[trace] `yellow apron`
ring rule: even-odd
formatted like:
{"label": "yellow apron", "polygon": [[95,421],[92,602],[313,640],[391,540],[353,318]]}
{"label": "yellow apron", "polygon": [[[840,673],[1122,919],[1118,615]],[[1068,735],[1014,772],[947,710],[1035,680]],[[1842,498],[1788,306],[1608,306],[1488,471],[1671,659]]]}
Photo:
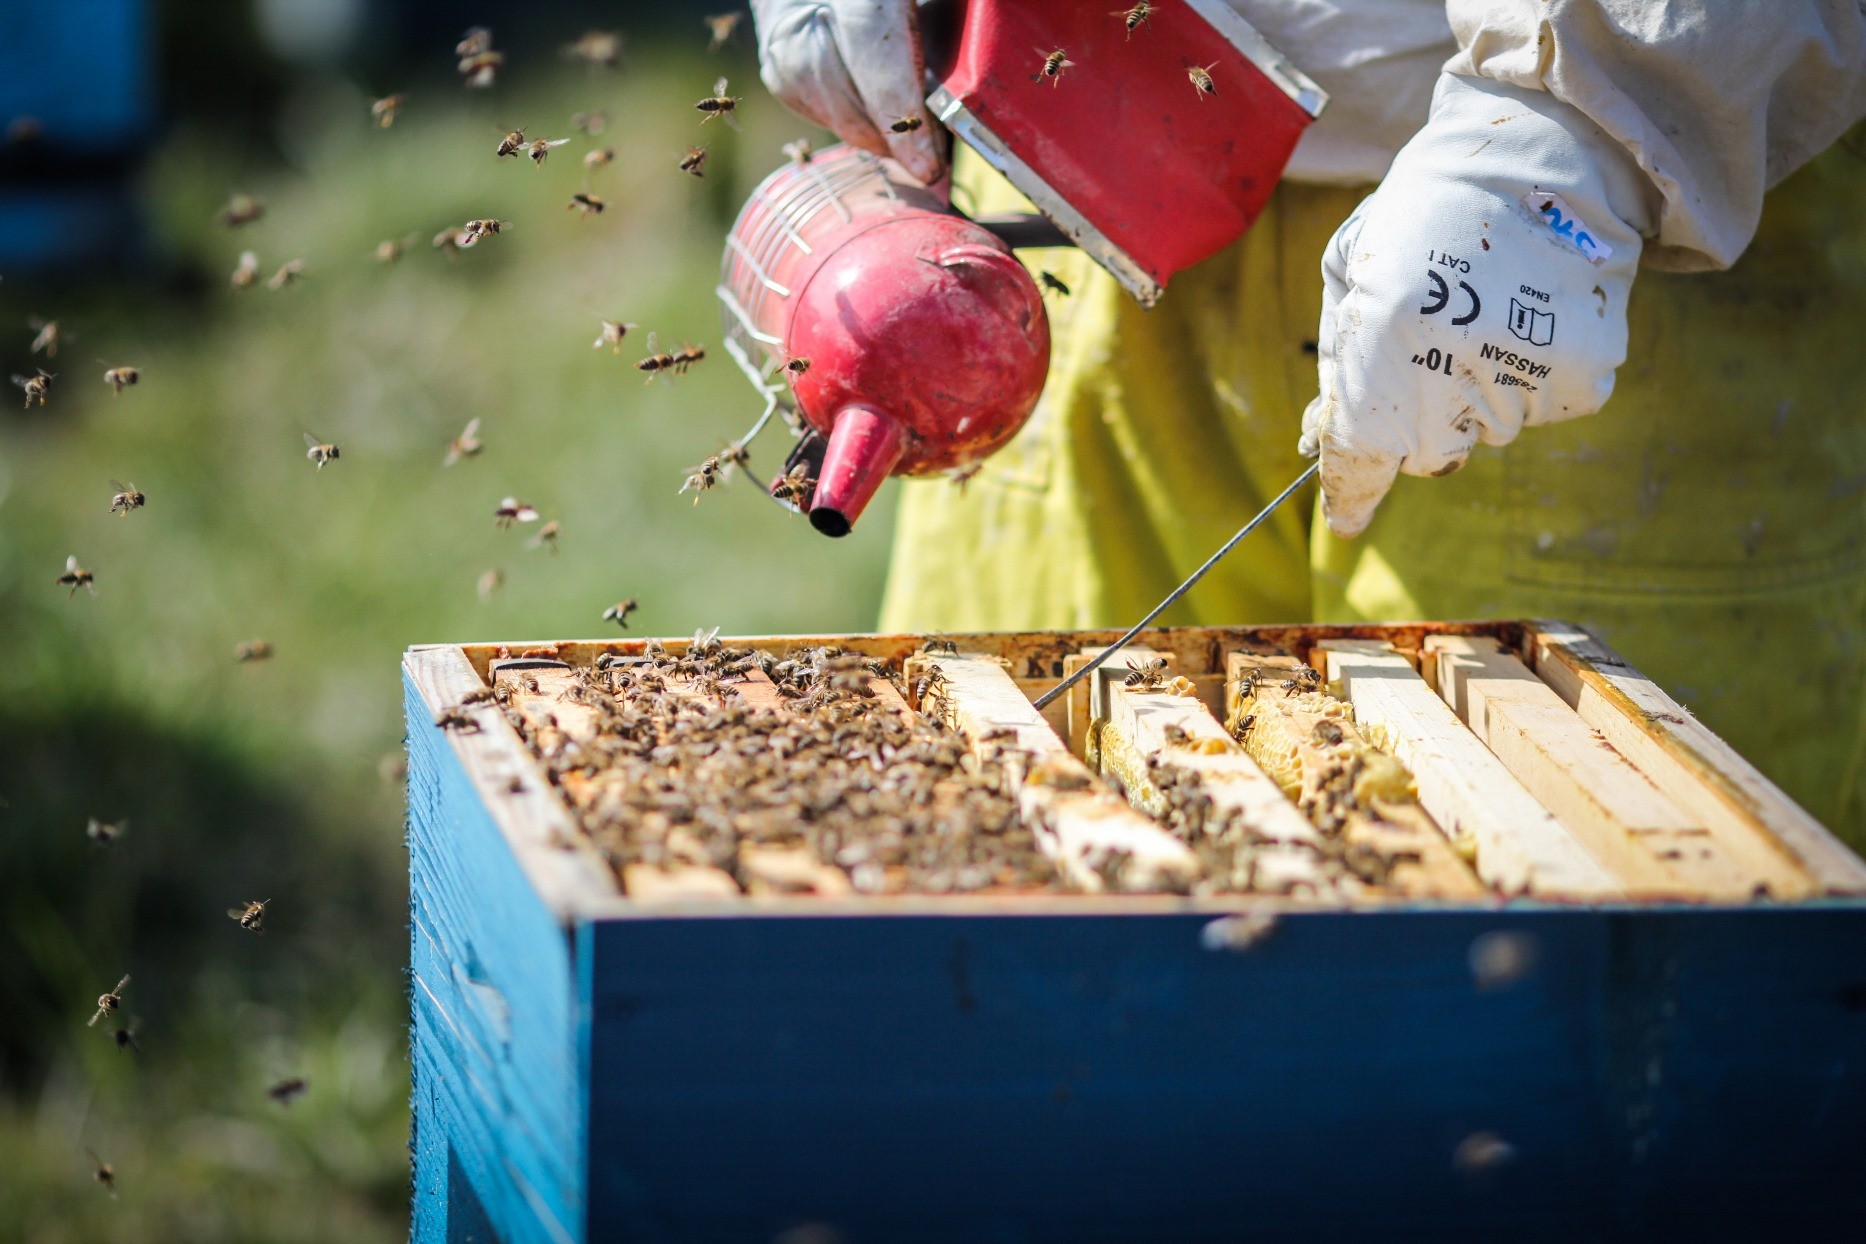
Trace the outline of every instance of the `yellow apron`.
{"label": "yellow apron", "polygon": [[[1351,542],[1330,537],[1309,505],[1293,500],[1162,619],[1165,624],[1522,616],[1562,617],[1592,627],[1857,848],[1866,846],[1866,284],[1866,126],[1770,194],[1756,242],[1729,273],[1679,276],[1643,271],[1631,295],[1631,353],[1603,414],[1527,433],[1504,451],[1480,447],[1462,472],[1435,481],[1402,476],[1367,533]],[[904,631],[1122,626],[1137,619],[1303,468],[1294,450],[1302,410],[1314,393],[1321,249],[1363,192],[1284,184],[1252,231],[1234,247],[1175,279],[1158,308],[1145,312],[1085,257],[1069,251],[1026,252],[1031,268],[1051,270],[1074,292],[1049,299],[1056,346],[1048,386],[1029,426],[968,484],[918,480],[905,486],[881,625]],[[962,151],[958,176],[982,212],[1024,207],[1010,188]]]}

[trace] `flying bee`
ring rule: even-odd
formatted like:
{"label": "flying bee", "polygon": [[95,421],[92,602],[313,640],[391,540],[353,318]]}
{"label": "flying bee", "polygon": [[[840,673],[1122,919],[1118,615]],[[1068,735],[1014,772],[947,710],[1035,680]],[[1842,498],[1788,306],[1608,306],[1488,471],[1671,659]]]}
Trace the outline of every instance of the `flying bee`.
{"label": "flying bee", "polygon": [[702,119],[702,125],[716,116],[723,119],[734,129],[741,129],[733,113],[740,98],[725,96],[728,83],[727,78],[721,76],[714,84],[713,95],[695,102],[695,108],[706,114]]}
{"label": "flying bee", "polygon": [[476,589],[479,599],[483,602],[488,600],[504,586],[504,574],[496,568],[491,568],[484,572],[479,578],[476,584]]}
{"label": "flying bee", "polygon": [[269,1099],[283,1106],[288,1106],[307,1091],[308,1087],[307,1081],[302,1077],[289,1077],[278,1081],[267,1088],[266,1093]]}
{"label": "flying bee", "polygon": [[227,909],[228,917],[238,922],[241,929],[264,935],[264,921],[267,907],[271,899],[261,901],[250,901],[240,906]]}
{"label": "flying bee", "polygon": [[38,405],[44,406],[50,383],[55,378],[55,374],[38,369],[32,377],[12,375],[12,381],[24,390],[24,407],[31,408],[36,401]]}
{"label": "flying bee", "polygon": [[127,484],[112,478],[110,483],[115,492],[109,509],[111,513],[126,516],[133,510],[143,507],[146,502],[146,495],[132,484]]}
{"label": "flying bee", "polygon": [[627,598],[604,610],[602,620],[608,622],[613,622],[623,629],[627,629],[627,617],[638,609],[638,601],[634,598]]}
{"label": "flying bee", "polygon": [[69,587],[68,600],[74,595],[78,587],[84,587],[91,595],[95,596],[94,577],[93,572],[78,565],[77,558],[73,555],[67,558],[65,571],[55,581],[57,585]]}
{"label": "flying bee", "polygon": [[443,465],[449,467],[463,458],[476,456],[482,451],[483,445],[477,435],[481,420],[476,417],[469,421],[459,436],[449,442]]}
{"label": "flying bee", "polygon": [[303,435],[307,450],[307,459],[313,462],[319,472],[326,463],[340,459],[340,449],[336,444],[320,442],[319,438],[307,431]]}
{"label": "flying bee", "polygon": [[473,219],[467,221],[457,240],[459,247],[469,247],[485,237],[498,234],[512,226],[512,222],[494,219]]}
{"label": "flying bee", "polygon": [[671,367],[675,375],[685,375],[690,368],[705,358],[706,353],[703,347],[685,344],[673,352]]}
{"label": "flying bee", "polygon": [[140,375],[139,369],[133,366],[117,366],[107,368],[103,376],[105,383],[112,385],[116,394],[120,394],[124,387],[139,383]]}
{"label": "flying bee", "polygon": [[376,262],[393,266],[403,257],[409,244],[414,238],[409,238],[384,240],[377,245],[373,252],[373,258]]}
{"label": "flying bee", "polygon": [[793,162],[801,165],[809,163],[813,156],[814,152],[813,146],[807,138],[800,138],[784,144],[780,150]]}
{"label": "flying bee", "polygon": [[113,989],[99,996],[97,1000],[97,1008],[88,1025],[93,1027],[108,1014],[116,1012],[121,1006],[123,992],[132,979],[126,973]]}
{"label": "flying bee", "polygon": [[583,157],[584,168],[591,171],[608,165],[614,160],[615,152],[610,146],[587,151]]}
{"label": "flying bee", "polygon": [[434,719],[434,725],[443,730],[458,730],[468,733],[476,733],[480,730],[477,721],[457,705],[442,710]]}
{"label": "flying bee", "polygon": [[1111,14],[1122,19],[1129,39],[1137,27],[1144,25],[1151,29],[1150,18],[1155,6],[1147,0],[1140,0],[1128,10],[1116,11]]}
{"label": "flying bee", "polygon": [[258,278],[260,266],[259,257],[255,251],[249,250],[242,252],[230,279],[231,287],[236,290],[246,289],[255,284]]}
{"label": "flying bee", "polygon": [[274,291],[283,289],[301,279],[303,275],[303,260],[298,257],[283,264],[267,282],[267,288]]}
{"label": "flying bee", "polygon": [[434,249],[444,252],[450,261],[456,260],[465,234],[448,226],[433,236],[431,243]]}
{"label": "flying bee", "polygon": [[566,210],[578,210],[583,218],[602,213],[606,207],[605,200],[587,191],[580,191],[573,194],[570,201],[566,206]]}
{"label": "flying bee", "polygon": [[909,114],[898,118],[891,123],[889,127],[890,132],[898,134],[910,133],[921,129],[924,124],[924,119],[918,114]]}
{"label": "flying bee", "polygon": [[274,655],[274,644],[262,638],[236,643],[235,654],[236,663],[249,664],[271,659]]}
{"label": "flying bee", "polygon": [[675,360],[673,354],[658,350],[656,335],[651,332],[648,338],[647,347],[650,353],[636,364],[637,368],[648,374],[646,383],[650,383],[663,372],[673,368]]}
{"label": "flying bee", "polygon": [[724,469],[719,455],[712,455],[707,458],[688,475],[679,493],[684,493],[691,490],[695,493],[694,504],[697,505],[700,495],[718,485]]}
{"label": "flying bee", "polygon": [[36,335],[30,346],[30,353],[36,354],[43,350],[48,359],[55,357],[60,340],[60,326],[57,320],[48,321],[34,315],[27,323],[36,331]]}
{"label": "flying bee", "polygon": [[723,449],[719,456],[726,466],[728,475],[733,467],[750,472],[749,449],[746,444],[739,442],[733,442]]}
{"label": "flying bee", "polygon": [[515,523],[529,523],[537,521],[539,513],[536,509],[512,496],[508,496],[501,501],[495,511],[495,525],[501,529],[508,529]]}
{"label": "flying bee", "polygon": [[464,85],[469,89],[487,89],[495,84],[498,68],[504,64],[504,53],[488,50],[461,59],[457,67],[464,79]]}
{"label": "flying bee", "polygon": [[136,1024],[132,1023],[127,1025],[120,1026],[113,1030],[112,1039],[119,1051],[128,1050],[140,1053],[141,1048],[134,1034]]}
{"label": "flying bee", "polygon": [[621,345],[628,331],[638,326],[631,322],[613,322],[605,320],[599,320],[601,327],[598,336],[592,344],[592,348],[600,349],[606,346],[610,347],[613,354],[619,355]]}
{"label": "flying bee", "polygon": [[808,464],[800,462],[771,486],[771,496],[802,509],[813,490],[816,481],[810,477]]}
{"label": "flying bee", "polygon": [[557,551],[561,528],[557,520],[550,520],[544,524],[529,542],[528,547],[546,547],[554,556]]}
{"label": "flying bee", "polygon": [[1068,297],[1071,292],[1070,287],[1059,278],[1047,270],[1039,271],[1038,280],[1042,287],[1062,297]]}
{"label": "flying bee", "polygon": [[528,143],[523,126],[505,134],[496,146],[495,155],[499,158],[518,156]]}
{"label": "flying bee", "polygon": [[92,1178],[103,1186],[113,1200],[117,1199],[114,1165],[103,1160],[92,1148],[86,1150],[93,1164]]}
{"label": "flying bee", "polygon": [[708,153],[707,148],[703,146],[695,146],[688,149],[678,162],[678,166],[681,170],[689,173],[696,177],[704,177],[703,167],[706,161]]}
{"label": "flying bee", "polygon": [[609,118],[607,112],[599,110],[576,112],[570,119],[570,124],[573,129],[591,136],[598,136],[606,129]]}
{"label": "flying bee", "polygon": [[716,52],[731,39],[744,15],[744,11],[733,11],[722,14],[705,16],[703,19],[710,32],[709,52]]}
{"label": "flying bee", "polygon": [[549,152],[553,148],[564,145],[571,141],[567,138],[557,139],[538,138],[533,140],[526,145],[526,152],[536,167],[542,167],[548,158]]}
{"label": "flying bee", "polygon": [[1058,86],[1066,69],[1074,67],[1075,63],[1067,59],[1065,50],[1059,48],[1047,53],[1037,49],[1039,55],[1043,58],[1039,73],[1032,76],[1032,81],[1050,80],[1052,87]]}
{"label": "flying bee", "polygon": [[249,194],[237,193],[232,196],[227,205],[219,214],[218,220],[221,225],[228,228],[236,228],[256,222],[265,214],[265,204]]}
{"label": "flying bee", "polygon": [[492,33],[488,27],[476,26],[468,29],[464,34],[454,50],[457,57],[465,58],[480,55],[492,49]]}
{"label": "flying bee", "polygon": [[620,62],[624,39],[621,33],[614,31],[590,30],[581,35],[575,42],[565,45],[562,50],[566,57],[584,62],[595,68],[612,68]]}
{"label": "flying bee", "polygon": [[1187,76],[1197,92],[1201,103],[1206,96],[1216,96],[1215,84],[1208,70],[1216,66],[1217,61],[1205,67],[1192,66],[1187,69]]}
{"label": "flying bee", "polygon": [[372,102],[370,110],[371,116],[379,128],[388,128],[393,125],[406,100],[406,96],[398,93],[389,95]]}
{"label": "flying bee", "polygon": [[101,821],[93,817],[88,819],[86,830],[86,837],[93,845],[107,849],[129,833],[128,820],[113,823]]}
{"label": "flying bee", "polygon": [[811,360],[807,357],[797,356],[789,359],[785,365],[785,369],[793,379],[799,378],[808,372],[812,365]]}

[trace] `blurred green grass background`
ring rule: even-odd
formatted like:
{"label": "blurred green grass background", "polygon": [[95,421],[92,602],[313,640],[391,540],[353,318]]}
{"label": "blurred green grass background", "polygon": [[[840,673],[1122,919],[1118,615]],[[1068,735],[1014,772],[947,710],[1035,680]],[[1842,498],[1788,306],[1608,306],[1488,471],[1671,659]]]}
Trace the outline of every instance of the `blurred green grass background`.
{"label": "blurred green grass background", "polygon": [[[0,1236],[38,1241],[393,1241],[407,1233],[406,895],[400,781],[400,650],[418,642],[590,637],[609,603],[638,596],[635,634],[825,632],[873,625],[890,532],[891,493],[847,540],[829,543],[739,478],[699,502],[676,494],[688,468],[748,429],[761,407],[720,346],[714,286],[726,226],[785,141],[809,131],[764,95],[745,45],[708,57],[703,37],[634,51],[627,73],[516,63],[499,90],[478,96],[440,78],[418,82],[393,129],[373,128],[364,87],[338,78],[302,80],[288,93],[268,143],[199,118],[170,129],[145,170],[148,271],[136,280],[0,284],[0,367],[31,371],[29,316],[57,318],[66,334],[45,408],[0,410],[0,630],[7,660],[0,724]],[[559,149],[544,167],[492,155],[505,128],[566,137],[573,111],[607,109],[610,130]],[[648,330],[710,351],[690,376],[646,386],[632,365]],[[496,531],[491,510],[513,493],[563,524],[558,553],[526,546],[536,527]],[[107,1024],[86,1028],[96,997],[122,974],[140,1053],[117,1050]],[[259,252],[263,275],[302,257],[306,279],[289,289],[232,291],[227,278],[245,248]],[[427,240],[473,216],[516,222],[450,263]],[[700,124],[691,103],[729,73],[746,129]],[[584,182],[583,151],[612,144],[618,160],[588,179],[609,210],[586,221],[564,206]],[[266,201],[262,222],[230,232],[213,219],[235,190]],[[591,348],[600,316],[637,322],[621,358]],[[265,937],[243,933],[224,911],[251,898],[273,900]],[[446,443],[477,415],[485,453],[444,469]],[[114,476],[146,491],[148,508],[122,519],[107,513]],[[86,818],[130,821],[130,835],[106,852],[86,842]],[[54,585],[70,553],[96,573],[96,597]],[[342,458],[319,472],[305,459],[304,431],[341,445]],[[758,472],[774,470],[789,439],[776,425],[753,448]],[[266,1100],[269,1083],[304,1075],[310,1091],[289,1108]],[[139,386],[114,397],[100,373],[124,362],[143,369]],[[703,140],[712,153],[702,181],[676,170],[679,154]],[[93,1183],[88,1148],[115,1165],[119,1198]],[[237,665],[236,643],[271,640],[274,660]],[[396,266],[371,259],[380,240],[414,239]],[[506,585],[483,602],[475,583],[496,567]]]}

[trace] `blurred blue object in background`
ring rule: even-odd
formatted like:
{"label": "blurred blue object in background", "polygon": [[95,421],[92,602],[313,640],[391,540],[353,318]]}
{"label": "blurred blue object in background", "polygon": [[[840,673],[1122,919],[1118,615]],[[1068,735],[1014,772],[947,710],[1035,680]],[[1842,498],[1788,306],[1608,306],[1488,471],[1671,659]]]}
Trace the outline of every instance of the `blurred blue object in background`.
{"label": "blurred blue object in background", "polygon": [[0,147],[0,272],[39,271],[109,260],[122,253],[136,229],[130,182],[155,117],[154,32],[149,0],[7,0],[0,4],[0,124],[6,128]]}

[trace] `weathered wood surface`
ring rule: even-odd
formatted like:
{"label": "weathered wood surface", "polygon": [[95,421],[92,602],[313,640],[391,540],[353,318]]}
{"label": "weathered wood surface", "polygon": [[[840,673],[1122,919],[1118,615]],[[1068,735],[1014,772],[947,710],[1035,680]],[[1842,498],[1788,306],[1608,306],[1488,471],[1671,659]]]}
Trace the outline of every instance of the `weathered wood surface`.
{"label": "weathered wood surface", "polygon": [[1434,637],[1426,640],[1425,661],[1436,670],[1439,695],[1522,783],[1622,881],[1631,896],[1739,900],[1754,896],[1760,886],[1770,892],[1796,875],[1779,863],[1772,876],[1757,874],[1727,852],[1716,837],[1661,792],[1524,664],[1489,637]]}
{"label": "weathered wood surface", "polygon": [[1421,806],[1456,841],[1468,835],[1475,850],[1475,869],[1487,884],[1507,892],[1586,900],[1621,897],[1625,891],[1609,870],[1523,787],[1426,684],[1408,661],[1380,641],[1329,640],[1317,646],[1325,655],[1328,679],[1340,682],[1362,725],[1376,732],[1372,741],[1393,754],[1415,777]]}
{"label": "weathered wood surface", "polygon": [[994,747],[1009,747],[1021,756],[1011,766],[1023,819],[1069,883],[1090,891],[1105,888],[1104,872],[1117,866],[1123,889],[1184,889],[1198,872],[1198,861],[1189,848],[1099,784],[1018,688],[1001,659],[982,655],[925,653],[908,661],[908,681],[926,684],[920,708],[964,732],[975,753]]}
{"label": "weathered wood surface", "polygon": [[[1536,673],[1569,705],[1666,794],[1715,833],[1751,867],[1774,872],[1784,858],[1807,877],[1800,889],[1788,888],[1782,897],[1814,891],[1836,894],[1866,895],[1866,863],[1671,697],[1588,632],[1561,622],[1528,623],[1525,644]],[[1745,850],[1745,841],[1761,849]]]}
{"label": "weathered wood surface", "polygon": [[[1397,895],[1446,899],[1477,899],[1488,890],[1444,833],[1414,799],[1368,798],[1365,803],[1326,799],[1324,785],[1336,779],[1347,758],[1372,750],[1345,703],[1328,701],[1326,711],[1314,702],[1318,693],[1304,693],[1299,675],[1313,672],[1292,657],[1233,652],[1228,658],[1227,701],[1234,730],[1248,717],[1253,719],[1246,746],[1261,761],[1272,745],[1295,766],[1284,790],[1304,806],[1326,806],[1341,819],[1340,834],[1348,843],[1394,861],[1383,884]],[[1330,731],[1339,741],[1323,742],[1322,731]]]}

